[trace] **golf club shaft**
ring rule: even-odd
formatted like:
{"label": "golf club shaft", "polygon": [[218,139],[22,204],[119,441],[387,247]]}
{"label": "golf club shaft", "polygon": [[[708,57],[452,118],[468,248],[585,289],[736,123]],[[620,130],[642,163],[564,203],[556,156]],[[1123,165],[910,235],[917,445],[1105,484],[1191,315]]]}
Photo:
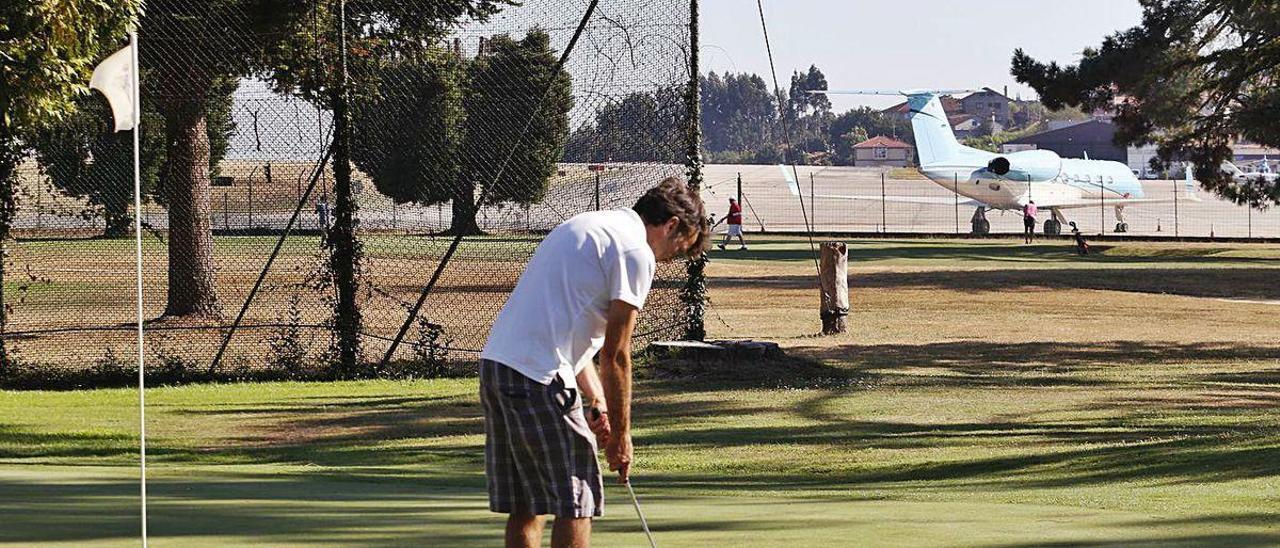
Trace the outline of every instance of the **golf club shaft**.
{"label": "golf club shaft", "polygon": [[626,485],[631,497],[638,516],[650,544],[651,548],[658,548],[649,528],[645,517],[642,511],[634,490],[629,479],[625,484]]}

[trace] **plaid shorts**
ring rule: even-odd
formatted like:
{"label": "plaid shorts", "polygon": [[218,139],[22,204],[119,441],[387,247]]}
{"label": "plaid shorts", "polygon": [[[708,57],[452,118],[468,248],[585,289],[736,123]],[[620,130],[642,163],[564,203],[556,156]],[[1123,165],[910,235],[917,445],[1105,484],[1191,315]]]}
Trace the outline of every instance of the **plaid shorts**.
{"label": "plaid shorts", "polygon": [[603,507],[603,484],[597,456],[597,443],[587,424],[576,389],[568,388],[558,375],[550,385],[543,385],[502,364],[488,360],[480,360],[480,397],[485,417],[485,453],[486,477],[491,511],[502,513],[552,514],[557,517],[580,518],[601,516]]}

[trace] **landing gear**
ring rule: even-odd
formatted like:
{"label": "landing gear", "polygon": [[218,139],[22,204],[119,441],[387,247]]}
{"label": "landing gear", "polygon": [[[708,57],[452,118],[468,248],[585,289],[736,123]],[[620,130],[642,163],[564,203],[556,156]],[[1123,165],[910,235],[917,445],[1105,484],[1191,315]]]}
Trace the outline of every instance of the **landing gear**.
{"label": "landing gear", "polygon": [[1044,234],[1048,236],[1053,236],[1060,235],[1062,230],[1062,223],[1055,219],[1049,219],[1044,222]]}
{"label": "landing gear", "polygon": [[985,216],[986,207],[977,207],[974,214],[971,218],[971,232],[973,235],[984,236],[990,234],[990,223]]}
{"label": "landing gear", "polygon": [[1117,222],[1114,233],[1127,233],[1129,228],[1127,223],[1124,219],[1124,205],[1116,205],[1115,208]]}

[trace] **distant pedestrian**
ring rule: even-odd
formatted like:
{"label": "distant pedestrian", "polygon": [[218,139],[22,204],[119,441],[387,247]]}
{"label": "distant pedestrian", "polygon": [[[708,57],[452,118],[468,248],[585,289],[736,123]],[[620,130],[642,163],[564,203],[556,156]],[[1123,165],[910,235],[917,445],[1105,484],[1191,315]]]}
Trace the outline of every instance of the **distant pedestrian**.
{"label": "distant pedestrian", "polygon": [[1089,244],[1085,241],[1081,232],[1074,221],[1069,223],[1072,230],[1072,232],[1075,241],[1076,251],[1078,255],[1087,255],[1089,252]]}
{"label": "distant pedestrian", "polygon": [[326,235],[330,225],[330,208],[326,197],[323,196],[317,200],[315,207],[315,211],[317,218],[317,226],[322,233]]}
{"label": "distant pedestrian", "polygon": [[743,236],[742,223],[742,208],[734,198],[729,198],[729,210],[723,220],[727,222],[727,231],[724,240],[718,245],[719,249],[724,250],[731,240],[731,238],[736,236],[740,244],[740,250],[748,250]]}
{"label": "distant pedestrian", "polygon": [[1024,234],[1024,243],[1029,244],[1033,242],[1035,232],[1037,208],[1034,201],[1029,201],[1023,208]]}

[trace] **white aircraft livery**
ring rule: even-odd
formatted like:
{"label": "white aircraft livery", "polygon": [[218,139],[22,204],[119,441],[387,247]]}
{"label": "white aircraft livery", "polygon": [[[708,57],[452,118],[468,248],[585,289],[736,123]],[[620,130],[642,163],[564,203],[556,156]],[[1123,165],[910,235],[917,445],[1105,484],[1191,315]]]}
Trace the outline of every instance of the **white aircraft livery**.
{"label": "white aircraft livery", "polygon": [[[943,95],[967,93],[972,90],[849,90],[845,91],[826,90],[809,93],[833,94],[898,95],[906,96],[921,172],[931,181],[966,198],[960,204],[975,206],[974,229],[984,233],[990,228],[984,214],[989,209],[1020,210],[1031,201],[1040,209],[1051,211],[1052,217],[1045,221],[1044,232],[1058,235],[1067,221],[1061,210],[1074,208],[1099,207],[1100,203],[1116,208],[1117,232],[1125,232],[1128,228],[1123,219],[1123,207],[1130,205],[1170,202],[1174,200],[1144,198],[1143,187],[1127,165],[1118,162],[1083,159],[1065,159],[1050,150],[1030,150],[1004,154],[998,154],[962,145],[956,139],[940,100]],[[896,202],[954,204],[953,198],[897,196],[885,199]],[[1186,180],[1188,199],[1197,200],[1194,190],[1197,186],[1188,167]],[[859,200],[881,200],[881,196],[823,196]],[[799,192],[791,173],[783,169],[793,192]]]}

